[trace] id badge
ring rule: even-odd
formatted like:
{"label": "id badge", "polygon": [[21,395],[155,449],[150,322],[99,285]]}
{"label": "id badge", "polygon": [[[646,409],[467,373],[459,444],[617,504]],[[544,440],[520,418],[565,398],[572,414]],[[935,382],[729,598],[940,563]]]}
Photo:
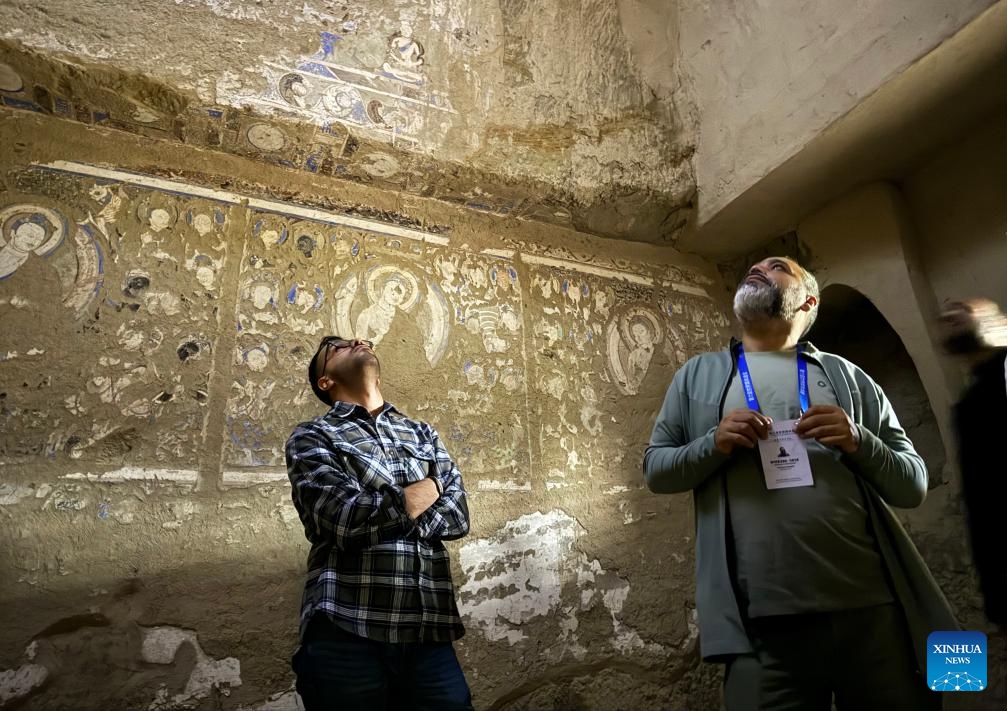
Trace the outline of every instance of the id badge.
{"label": "id badge", "polygon": [[759,449],[767,488],[771,490],[775,489],[808,486],[814,485],[808,452],[803,441],[795,431],[796,420],[788,420],[773,423],[765,440],[759,440]]}

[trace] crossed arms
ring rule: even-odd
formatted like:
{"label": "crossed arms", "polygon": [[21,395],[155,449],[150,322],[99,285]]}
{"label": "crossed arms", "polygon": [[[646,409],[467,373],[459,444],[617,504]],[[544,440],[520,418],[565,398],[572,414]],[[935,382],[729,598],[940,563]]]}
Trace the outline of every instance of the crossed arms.
{"label": "crossed arms", "polygon": [[[293,499],[305,529],[307,538],[313,543],[332,541],[340,550],[356,550],[413,536],[427,540],[452,540],[465,536],[469,529],[467,499],[460,473],[443,446],[436,432],[431,429],[433,458],[430,464],[429,478],[405,487],[398,486],[377,475],[375,470],[383,464],[378,460],[361,462],[363,472],[347,472],[345,461],[323,429],[313,425],[298,427],[287,442],[286,458]],[[441,485],[439,495],[432,478]],[[375,484],[370,487],[361,481]]]}

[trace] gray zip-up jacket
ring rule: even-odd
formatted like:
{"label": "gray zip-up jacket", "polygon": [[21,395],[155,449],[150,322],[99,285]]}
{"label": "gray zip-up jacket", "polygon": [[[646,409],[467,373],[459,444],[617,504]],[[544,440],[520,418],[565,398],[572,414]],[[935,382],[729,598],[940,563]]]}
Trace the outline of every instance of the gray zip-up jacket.
{"label": "gray zip-up jacket", "polygon": [[[729,567],[725,464],[730,458],[714,446],[714,433],[723,415],[723,404],[736,369],[736,342],[732,340],[731,349],[695,356],[677,372],[669,388],[644,457],[644,477],[651,491],[658,493],[694,492],[696,531],[696,597],[702,657],[707,661],[721,661],[727,656],[753,652],[742,621]],[[861,441],[858,451],[841,458],[857,477],[890,581],[907,620],[920,669],[925,669],[927,635],[934,631],[960,629],[947,601],[903,527],[889,507],[914,508],[923,502],[928,488],[927,469],[900,425],[882,389],[861,369],[841,357],[819,351],[809,343],[803,343],[805,357],[819,365],[828,376],[839,403],[858,427]]]}

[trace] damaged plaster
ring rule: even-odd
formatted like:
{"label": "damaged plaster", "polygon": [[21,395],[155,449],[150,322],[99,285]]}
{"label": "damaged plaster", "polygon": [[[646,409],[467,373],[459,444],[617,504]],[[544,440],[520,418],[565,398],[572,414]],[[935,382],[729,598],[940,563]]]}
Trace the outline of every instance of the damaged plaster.
{"label": "damaged plaster", "polygon": [[164,711],[191,706],[191,701],[206,698],[214,688],[228,695],[231,688],[241,686],[240,663],[233,657],[217,660],[210,659],[204,652],[199,644],[195,633],[189,630],[163,626],[143,630],[141,657],[147,663],[164,665],[173,663],[182,644],[190,644],[196,655],[195,665],[182,692],[171,697],[165,688],[159,689],[155,698],[148,707],[149,711]]}
{"label": "damaged plaster", "polygon": [[[683,611],[648,625],[643,614],[652,585],[650,569],[614,563],[611,550],[639,537],[654,541],[672,502],[655,502],[641,491],[636,450],[672,372],[689,354],[725,338],[727,322],[711,266],[670,253],[643,260],[586,236],[536,226],[433,205],[427,219],[406,224],[378,209],[348,213],[184,180],[184,166],[167,177],[68,156],[4,163],[3,240],[19,249],[0,284],[0,332],[14,335],[4,349],[20,356],[0,361],[1,531],[13,545],[0,552],[0,609],[9,640],[1,651],[12,675],[29,662],[48,669],[47,681],[29,688],[33,706],[52,710],[85,691],[150,709],[217,704],[223,709],[297,708],[287,661],[293,648],[305,543],[289,494],[281,448],[294,423],[319,413],[302,373],[322,333],[358,333],[377,340],[388,397],[404,411],[434,424],[467,480],[473,515],[473,534],[455,546],[458,585],[469,633],[458,645],[481,707],[508,696],[540,676],[534,648],[559,665],[670,663],[676,677],[692,666],[687,598],[688,539],[675,559],[655,543],[646,554],[682,572],[683,582],[661,593],[680,597]],[[23,112],[13,112],[14,144],[46,145],[47,136],[73,137],[51,118],[20,123]],[[102,129],[85,137],[115,153],[129,146]],[[248,159],[233,180],[278,179]],[[94,667],[108,668],[114,658],[114,683],[103,689]],[[34,639],[40,652],[32,661],[22,652]],[[139,141],[126,155],[146,155]]]}
{"label": "damaged plaster", "polygon": [[[558,624],[560,635],[555,648],[547,655],[558,662],[566,656],[581,660],[588,654],[578,637],[578,613],[599,604],[604,606],[613,623],[609,643],[622,653],[645,647],[648,654],[659,658],[666,653],[659,645],[646,643],[622,621],[622,609],[630,590],[630,582],[603,569],[598,560],[592,560],[575,548],[576,540],[586,532],[576,520],[559,509],[544,513],[536,512],[509,522],[495,535],[460,546],[459,560],[467,581],[459,590],[459,605],[463,615],[490,640],[505,640],[510,646],[526,638],[525,625],[534,619],[551,617]],[[579,596],[573,605],[566,604],[563,593],[566,586],[571,586]]]}

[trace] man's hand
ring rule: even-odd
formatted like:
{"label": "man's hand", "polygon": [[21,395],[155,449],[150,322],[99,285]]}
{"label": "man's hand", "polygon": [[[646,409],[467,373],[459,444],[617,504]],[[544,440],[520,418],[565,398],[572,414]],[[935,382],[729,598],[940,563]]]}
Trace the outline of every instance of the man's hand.
{"label": "man's hand", "polygon": [[407,515],[414,520],[424,513],[428,508],[436,502],[440,495],[436,484],[432,478],[428,477],[418,482],[406,486],[403,490]]}
{"label": "man's hand", "polygon": [[768,430],[772,423],[772,419],[759,412],[745,408],[729,411],[720,422],[714,434],[714,442],[717,449],[725,454],[730,455],[737,445],[751,449],[755,447],[759,439],[765,439],[768,435]]}
{"label": "man's hand", "polygon": [[798,421],[796,427],[796,432],[803,438],[812,438],[824,445],[835,446],[847,454],[857,451],[860,445],[860,436],[859,429],[842,408],[832,405],[815,405],[810,407]]}

